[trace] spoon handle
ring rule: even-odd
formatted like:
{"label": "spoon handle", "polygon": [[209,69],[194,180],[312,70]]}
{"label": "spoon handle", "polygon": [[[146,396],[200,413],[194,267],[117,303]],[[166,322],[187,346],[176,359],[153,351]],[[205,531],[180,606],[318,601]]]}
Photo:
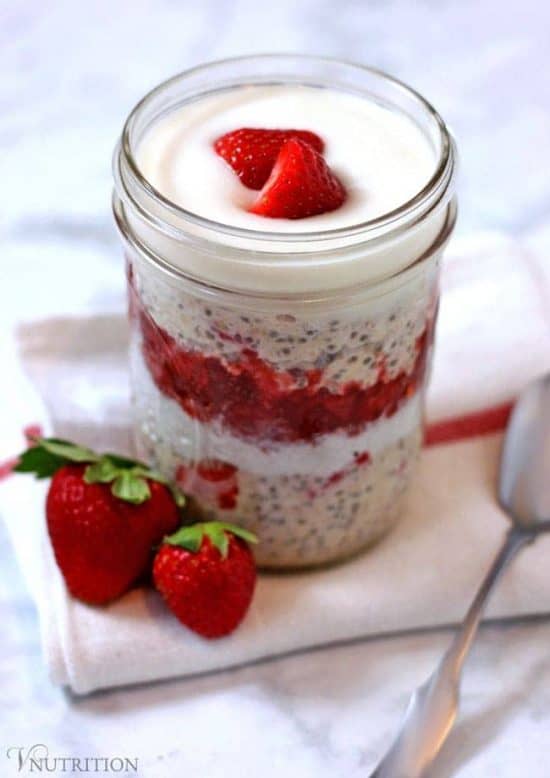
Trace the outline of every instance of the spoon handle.
{"label": "spoon handle", "polygon": [[458,710],[459,687],[462,668],[477,631],[486,603],[494,585],[507,565],[520,549],[534,538],[532,534],[514,528],[509,531],[503,544],[476,595],[461,626],[435,672],[412,696],[399,734],[388,752],[372,774],[370,778],[420,778],[440,750],[452,727]]}
{"label": "spoon handle", "polygon": [[478,627],[490,594],[493,588],[510,561],[514,558],[518,551],[533,539],[532,534],[512,527],[507,534],[505,540],[478,590],[476,595],[464,619],[442,661],[441,665],[446,665],[447,670],[455,675],[458,681],[466,658],[476,635]]}

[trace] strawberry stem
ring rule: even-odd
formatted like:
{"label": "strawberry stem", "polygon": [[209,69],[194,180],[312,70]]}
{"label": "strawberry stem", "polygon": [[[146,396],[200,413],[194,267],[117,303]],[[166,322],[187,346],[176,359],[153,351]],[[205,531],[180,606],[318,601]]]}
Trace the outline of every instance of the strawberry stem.
{"label": "strawberry stem", "polygon": [[111,453],[99,454],[85,447],[79,446],[67,441],[55,438],[32,438],[34,445],[21,454],[14,470],[20,473],[34,473],[37,479],[51,477],[60,469],[69,464],[85,464],[84,481],[89,484],[97,483],[110,484],[113,495],[122,500],[135,504],[141,504],[151,497],[151,492],[148,480],[157,481],[169,488],[178,507],[183,507],[185,500],[183,493],[154,470],[148,468],[144,463]]}
{"label": "strawberry stem", "polygon": [[227,556],[229,545],[229,533],[244,540],[248,543],[257,543],[258,539],[254,534],[236,525],[226,522],[213,521],[209,522],[202,522],[182,527],[175,533],[164,538],[164,543],[181,547],[194,553],[200,550],[205,535],[219,551],[223,559]]}

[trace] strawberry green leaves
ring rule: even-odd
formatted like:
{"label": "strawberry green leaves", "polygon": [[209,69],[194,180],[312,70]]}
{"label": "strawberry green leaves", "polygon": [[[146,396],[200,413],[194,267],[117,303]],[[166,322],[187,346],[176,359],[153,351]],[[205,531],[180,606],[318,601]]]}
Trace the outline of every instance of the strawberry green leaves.
{"label": "strawberry green leaves", "polygon": [[87,466],[84,473],[84,481],[89,484],[98,483],[112,483],[111,492],[118,498],[134,504],[140,504],[150,498],[151,494],[146,478],[151,476],[148,470],[139,464],[117,465],[108,455],[104,455],[101,459]]}
{"label": "strawberry green leaves", "polygon": [[104,455],[100,460],[88,465],[84,473],[84,481],[89,484],[98,483],[112,483],[111,492],[118,498],[134,504],[140,504],[149,499],[151,495],[150,488],[147,482],[147,478],[164,482],[161,478],[140,464],[128,462],[122,465],[116,463],[110,455]]}
{"label": "strawberry green leaves", "polygon": [[84,479],[86,483],[108,483],[114,480],[122,470],[107,456],[105,456],[93,463],[88,465],[85,471]]}
{"label": "strawberry green leaves", "polygon": [[185,497],[176,487],[172,487],[162,476],[142,463],[114,454],[98,454],[90,449],[56,438],[36,438],[33,446],[22,454],[14,470],[20,473],[34,473],[37,478],[51,477],[62,467],[69,464],[87,464],[84,474],[84,481],[89,484],[97,483],[112,484],[111,491],[115,497],[133,504],[141,504],[151,497],[151,493],[148,480],[153,480],[169,487],[176,503],[181,508],[185,503]]}
{"label": "strawberry green leaves", "polygon": [[60,439],[52,438],[47,439],[37,438],[34,445],[28,449],[20,456],[18,464],[14,468],[14,472],[25,473],[34,473],[37,478],[49,478],[59,469],[69,463],[95,462],[99,457],[90,450]]}
{"label": "strawberry green leaves", "polygon": [[208,537],[211,542],[219,551],[223,559],[227,556],[229,541],[227,533],[230,533],[244,540],[248,543],[257,543],[258,541],[254,534],[231,523],[212,521],[182,527],[174,534],[165,538],[164,543],[181,547],[194,553],[199,552],[204,536]]}
{"label": "strawberry green leaves", "polygon": [[121,470],[118,475],[114,478],[112,488],[112,493],[117,497],[125,501],[135,504],[140,504],[148,499],[151,495],[150,488],[145,478],[135,474],[130,470]]}
{"label": "strawberry green leaves", "polygon": [[37,444],[45,453],[75,462],[87,462],[96,460],[99,456],[90,449],[76,445],[70,442],[54,438],[39,438],[35,439]]}

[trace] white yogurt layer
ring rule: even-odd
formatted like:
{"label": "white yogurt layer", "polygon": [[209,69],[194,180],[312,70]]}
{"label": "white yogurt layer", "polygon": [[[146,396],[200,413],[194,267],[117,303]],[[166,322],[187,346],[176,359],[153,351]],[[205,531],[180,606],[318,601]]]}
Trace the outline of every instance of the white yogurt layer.
{"label": "white yogurt layer", "polygon": [[[141,186],[132,191],[137,208],[129,207],[125,214],[131,232],[159,258],[193,278],[224,289],[263,295],[317,295],[390,279],[426,253],[442,235],[450,215],[445,196],[419,215],[412,208],[404,222],[390,220],[382,229],[371,221],[405,204],[423,189],[435,172],[440,152],[407,114],[383,106],[366,96],[329,89],[292,85],[276,86],[241,86],[199,98],[163,116],[145,131],[135,152],[138,165],[147,181],[169,201],[186,209],[178,213]],[[340,209],[309,218],[292,220],[267,218],[247,212],[258,192],[246,188],[228,164],[214,152],[213,142],[225,132],[246,127],[300,129],[317,132],[326,144],[325,158],[347,187],[350,196]],[[369,228],[350,229],[368,222]]]}
{"label": "white yogurt layer", "polygon": [[[324,231],[347,227],[374,219],[391,211],[408,201],[425,186],[435,171],[436,155],[427,138],[409,117],[363,97],[343,92],[312,87],[288,85],[284,86],[247,86],[205,97],[182,107],[160,120],[150,128],[140,143],[137,154],[138,165],[146,178],[163,196],[190,212],[225,225],[261,231],[296,232]],[[325,141],[324,157],[345,185],[348,195],[346,202],[338,210],[305,219],[290,220],[265,218],[248,212],[258,193],[243,186],[235,172],[214,152],[213,143],[221,134],[244,127],[311,130]]]}

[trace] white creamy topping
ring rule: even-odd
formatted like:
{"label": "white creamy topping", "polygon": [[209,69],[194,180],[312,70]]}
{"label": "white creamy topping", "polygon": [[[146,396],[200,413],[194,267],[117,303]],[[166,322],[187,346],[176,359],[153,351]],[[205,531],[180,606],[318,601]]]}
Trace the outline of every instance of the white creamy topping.
{"label": "white creamy topping", "polygon": [[[322,231],[346,227],[376,218],[399,207],[422,189],[435,171],[436,155],[425,135],[407,116],[363,97],[343,92],[311,87],[286,85],[282,86],[246,86],[203,98],[182,107],[160,120],[149,129],[139,146],[137,160],[142,173],[157,190],[168,199],[191,212],[223,224],[260,231],[299,232]],[[258,193],[243,186],[236,173],[214,152],[213,143],[220,135],[243,127],[310,130],[317,133],[325,143],[324,157],[347,188],[347,201],[338,210],[305,219],[290,220],[266,218],[247,212]]]}
{"label": "white creamy topping", "polygon": [[[370,220],[401,206],[425,186],[435,171],[438,154],[420,128],[403,113],[386,108],[368,98],[331,89],[288,85],[284,86],[246,86],[200,98],[162,117],[146,131],[136,151],[137,161],[145,177],[164,197],[211,222],[201,222],[178,215],[143,191],[137,192],[138,209],[128,208],[127,217],[131,231],[158,256],[198,280],[224,288],[273,295],[323,293],[388,279],[413,263],[430,248],[443,229],[448,212],[444,202],[381,241],[370,239],[379,234],[360,230],[342,234],[337,230]],[[259,193],[243,186],[234,170],[213,150],[213,143],[224,133],[244,127],[302,129],[317,132],[326,144],[325,158],[346,185],[349,195],[345,204],[335,211],[304,219],[289,220],[268,218],[249,213],[247,209]],[[165,229],[144,218],[140,209],[151,213]],[[246,228],[247,232],[231,232],[236,228]]]}

